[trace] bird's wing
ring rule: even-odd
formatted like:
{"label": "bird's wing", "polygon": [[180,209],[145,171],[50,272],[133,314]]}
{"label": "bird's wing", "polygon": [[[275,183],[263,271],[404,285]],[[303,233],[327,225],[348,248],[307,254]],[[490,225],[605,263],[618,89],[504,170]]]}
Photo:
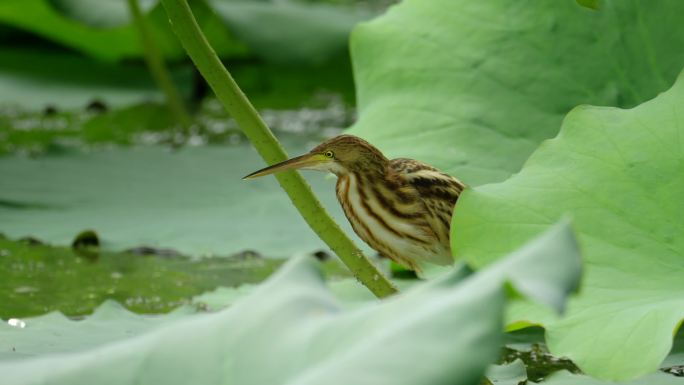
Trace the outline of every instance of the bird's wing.
{"label": "bird's wing", "polygon": [[450,263],[454,260],[450,256],[449,234],[450,224],[454,206],[461,192],[466,186],[456,178],[444,173],[433,167],[424,163],[411,159],[400,158],[391,160],[389,164],[390,170],[401,179],[417,193],[423,203],[428,214],[427,222],[434,233],[446,250],[445,261],[440,262]]}

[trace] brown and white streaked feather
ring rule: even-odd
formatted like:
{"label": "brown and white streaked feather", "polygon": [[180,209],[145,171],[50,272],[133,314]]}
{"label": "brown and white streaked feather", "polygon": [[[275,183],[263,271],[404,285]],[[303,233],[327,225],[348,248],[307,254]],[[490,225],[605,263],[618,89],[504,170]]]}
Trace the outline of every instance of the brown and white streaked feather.
{"label": "brown and white streaked feather", "polygon": [[409,159],[388,159],[376,148],[362,139],[349,135],[341,135],[323,143],[310,152],[317,155],[329,151],[334,155],[334,162],[323,163],[319,169],[330,171],[338,176],[336,191],[344,212],[358,236],[381,254],[420,273],[420,262],[429,262],[442,265],[453,264],[453,258],[450,251],[449,232],[451,217],[455,203],[464,186],[460,181],[424,163]]}
{"label": "brown and white streaked feather", "polygon": [[355,232],[367,243],[381,254],[420,273],[421,269],[419,263],[424,262],[446,265],[453,263],[450,248],[450,222],[455,203],[465,186],[457,179],[421,162],[409,159],[388,159],[375,147],[363,139],[350,135],[340,135],[323,142],[308,153],[265,168],[246,176],[251,178],[294,169],[310,169],[335,173],[338,178],[336,189],[338,199]]}
{"label": "brown and white streaked feather", "polygon": [[394,174],[395,178],[403,180],[410,188],[414,190],[428,215],[423,215],[435,237],[443,248],[442,252],[433,254],[427,261],[441,265],[453,263],[450,246],[450,229],[451,219],[456,202],[465,185],[459,180],[429,165],[412,159],[399,158],[391,160],[388,165],[390,175]]}

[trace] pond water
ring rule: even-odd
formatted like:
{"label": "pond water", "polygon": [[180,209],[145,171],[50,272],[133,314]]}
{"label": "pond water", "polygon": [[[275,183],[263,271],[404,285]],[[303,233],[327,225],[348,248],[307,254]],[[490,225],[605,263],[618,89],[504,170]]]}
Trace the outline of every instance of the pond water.
{"label": "pond water", "polygon": [[[13,147],[13,153],[0,157],[0,216],[5,219],[0,224],[0,232],[12,238],[32,236],[53,244],[68,245],[79,232],[91,228],[98,233],[105,249],[120,250],[138,246],[170,248],[192,256],[229,255],[248,250],[272,257],[289,257],[298,253],[327,249],[299,216],[272,176],[243,182],[243,176],[266,165],[216,101],[211,99],[205,102],[189,135],[178,129],[140,123],[129,125],[129,121],[160,116],[163,112],[158,106],[136,107],[130,110],[92,116],[92,111],[81,114],[59,114],[49,117],[33,114],[16,113],[12,125],[5,127],[5,137],[26,133],[34,136],[24,140],[6,140],[5,151]],[[306,107],[293,110],[264,110],[264,118],[278,134],[286,150],[293,155],[305,152],[327,136],[335,135],[353,119],[353,111],[336,97],[319,108]],[[335,178],[315,172],[306,172],[306,177],[333,216],[352,234],[334,195]],[[108,138],[98,133],[113,132]],[[130,147],[113,143],[133,143]],[[184,143],[180,147],[169,143]]]}
{"label": "pond water", "polygon": [[[33,112],[5,107],[0,128],[0,216],[0,264],[0,301],[3,305],[0,318],[35,315],[58,309],[73,316],[89,313],[105,299],[114,299],[137,312],[166,312],[188,301],[191,297],[220,286],[230,287],[262,281],[282,262],[275,259],[304,254],[330,255],[325,244],[311,231],[272,176],[244,182],[241,177],[265,165],[263,161],[216,101],[208,98],[197,113],[197,123],[188,132],[166,124],[164,107],[149,103],[111,112],[94,105],[83,111],[51,111]],[[263,117],[276,132],[286,150],[293,155],[307,151],[325,137],[335,135],[353,119],[354,110],[333,95],[324,95],[317,104],[290,110],[262,110]],[[305,176],[327,208],[350,235],[354,235],[334,196],[335,178],[310,171]],[[88,255],[69,247],[83,230],[94,230],[100,246]],[[335,264],[332,268],[338,276],[347,274]],[[358,238],[357,245],[369,250]]]}

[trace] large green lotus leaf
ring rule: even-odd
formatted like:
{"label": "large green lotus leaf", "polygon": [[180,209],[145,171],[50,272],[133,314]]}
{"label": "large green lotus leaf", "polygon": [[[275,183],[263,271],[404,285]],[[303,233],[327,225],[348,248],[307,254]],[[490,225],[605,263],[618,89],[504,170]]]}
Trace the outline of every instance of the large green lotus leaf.
{"label": "large green lotus leaf", "polygon": [[462,0],[405,0],[374,21],[357,26],[352,35],[351,50],[356,80],[360,120],[350,131],[369,140],[393,157],[411,157],[433,164],[473,185],[504,180],[519,168],[540,142],[555,135],[565,114],[576,105],[584,103],[630,107],[651,98],[668,87],[684,64],[684,2],[676,0],[652,1],[626,0],[602,1],[598,12],[588,9],[571,0],[478,1]]}
{"label": "large green lotus leaf", "polygon": [[259,56],[273,62],[293,64],[300,63],[320,64],[336,58],[346,57],[349,33],[358,22],[369,18],[371,14],[351,7],[328,4],[312,4],[289,0],[264,1],[244,0],[212,0],[210,4],[217,14],[240,41],[244,42]]}
{"label": "large green lotus leaf", "polygon": [[[189,147],[175,151],[159,146],[105,149],[97,151],[76,151],[56,152],[32,158],[20,155],[0,157],[0,231],[13,238],[31,235],[53,244],[68,245],[76,234],[85,229],[95,229],[100,236],[106,250],[120,250],[142,245],[174,249],[189,255],[229,255],[251,249],[270,257],[288,257],[294,254],[328,250],[324,243],[312,232],[279,188],[274,177],[245,181],[240,178],[252,171],[263,167],[263,161],[247,142],[234,145]],[[353,233],[336,199],[334,191],[335,180],[317,172],[307,172],[307,178],[330,211],[349,234]],[[294,154],[303,153],[313,146],[300,136],[282,137],[284,145]]]}
{"label": "large green lotus leaf", "polygon": [[[560,292],[569,292],[577,283],[579,270],[573,269],[579,258],[569,225],[562,223],[505,261],[477,274],[464,276],[460,268],[436,280],[425,283],[386,301],[370,303],[352,310],[346,310],[327,289],[316,261],[298,257],[246,297],[217,313],[192,316],[140,334],[96,347],[91,343],[59,341],[74,348],[64,347],[62,354],[47,348],[52,354],[31,358],[0,361],[3,380],[13,384],[119,384],[148,383],[185,384],[189,382],[205,384],[424,384],[478,384],[488,364],[498,356],[500,345],[506,280],[516,287],[523,281],[531,280]],[[45,330],[38,326],[32,331],[30,318],[23,329],[5,327],[2,344],[32,345],[37,350],[36,340],[45,337]],[[84,326],[85,333],[63,332],[77,339],[88,339],[88,332],[101,333],[94,324]],[[532,292],[532,298],[557,308],[562,307],[563,298],[549,302],[547,296]],[[530,277],[527,271],[530,265],[539,266],[540,275]],[[555,254],[558,244],[566,245],[567,252]],[[67,326],[60,321],[60,328],[78,328],[77,321]],[[110,314],[111,319],[122,318],[113,310]],[[563,271],[567,279],[554,280]]]}
{"label": "large green lotus leaf", "polygon": [[[113,61],[125,58],[143,58],[143,48],[136,28],[130,22],[109,28],[101,28],[108,24],[119,24],[122,12],[103,12],[103,8],[122,8],[111,3],[112,0],[102,1],[80,0],[52,0],[62,5],[56,8],[47,0],[2,0],[0,4],[0,22],[18,29],[26,31],[100,59]],[[246,53],[245,47],[231,37],[223,24],[202,1],[192,1],[193,11],[200,24],[215,50],[222,56],[226,57],[235,55],[241,56]],[[167,16],[162,6],[158,4],[145,15],[156,44],[165,56],[171,58],[184,58],[185,53],[169,25]],[[117,3],[126,1],[116,0]],[[90,22],[83,22],[84,18]]]}
{"label": "large green lotus leaf", "polygon": [[629,110],[615,108],[584,106],[577,107],[566,117],[558,137],[542,144],[525,165],[521,172],[502,183],[478,187],[465,193],[455,212],[452,227],[452,247],[456,255],[476,266],[482,266],[505,254],[568,213],[574,218],[586,261],[586,275],[580,296],[570,302],[568,314],[560,321],[524,305],[511,315],[511,319],[544,324],[549,349],[554,355],[570,357],[583,371],[593,376],[617,380],[630,379],[656,370],[672,348],[672,338],[684,316],[684,192],[684,112],[684,79],[681,75],[672,88],[654,99]]}
{"label": "large green lotus leaf", "polygon": [[[171,251],[139,248],[126,252],[112,253],[91,248],[75,250],[71,247],[60,247],[38,244],[34,241],[13,241],[0,237],[0,318],[19,318],[44,314],[51,311],[59,311],[68,316],[80,316],[90,313],[105,300],[111,299],[123,304],[132,311],[147,313],[165,313],[189,302],[190,298],[221,286],[232,286],[225,291],[236,291],[232,287],[239,286],[238,292],[246,291],[240,285],[261,282],[280,266],[282,261],[245,255],[228,258],[192,258],[176,255]],[[341,275],[339,264],[332,260],[324,264],[327,275]],[[204,308],[211,308],[215,301],[199,299],[195,301]]]}
{"label": "large green lotus leaf", "polygon": [[[582,375],[572,374],[566,371],[561,371],[554,374],[547,379],[539,384],[553,385],[679,385],[684,384],[684,378],[678,377],[660,372],[652,373],[631,381],[621,382],[617,384],[615,382],[599,380],[588,376]],[[533,382],[530,384],[537,384]]]}

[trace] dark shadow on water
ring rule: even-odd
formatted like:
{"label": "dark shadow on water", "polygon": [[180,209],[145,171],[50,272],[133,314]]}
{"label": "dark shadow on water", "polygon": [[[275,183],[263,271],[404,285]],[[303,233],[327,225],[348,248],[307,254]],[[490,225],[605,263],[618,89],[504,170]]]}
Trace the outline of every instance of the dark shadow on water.
{"label": "dark shadow on water", "polygon": [[50,205],[41,203],[20,201],[4,199],[0,199],[0,208],[15,209],[25,210],[36,209],[49,209],[58,208],[54,205]]}

